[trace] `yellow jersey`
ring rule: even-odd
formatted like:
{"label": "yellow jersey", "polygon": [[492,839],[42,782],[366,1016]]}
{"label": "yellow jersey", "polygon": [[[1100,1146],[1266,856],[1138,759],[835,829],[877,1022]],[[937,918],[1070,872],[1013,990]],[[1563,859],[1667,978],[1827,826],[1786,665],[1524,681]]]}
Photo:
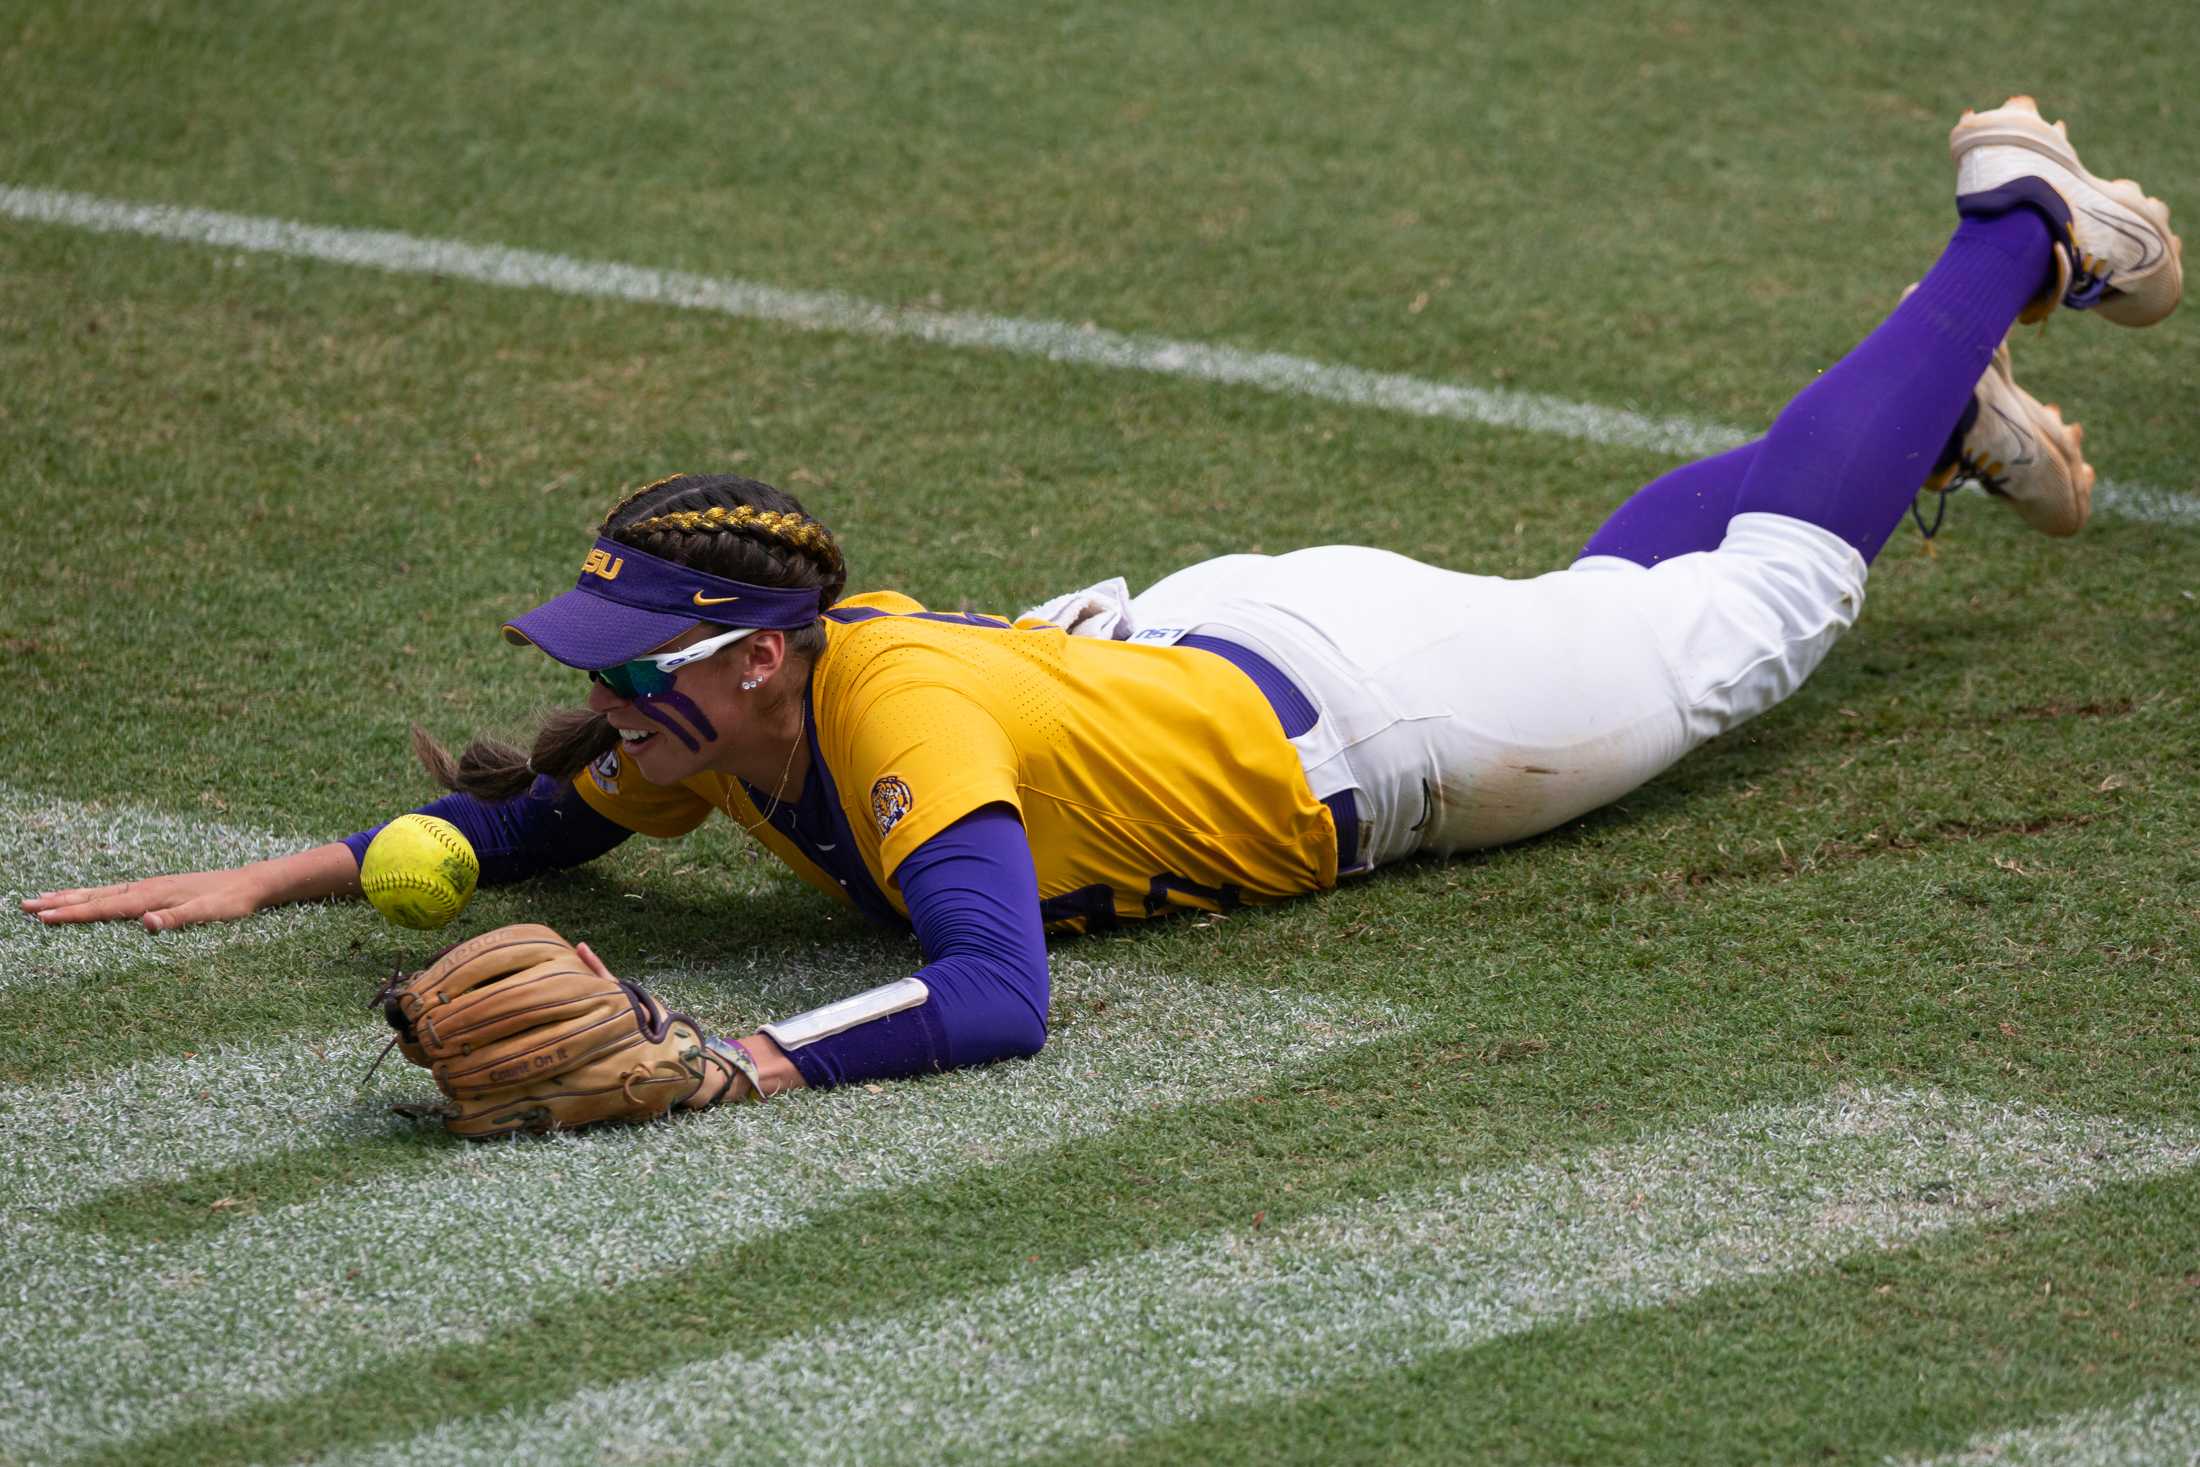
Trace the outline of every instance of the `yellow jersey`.
{"label": "yellow jersey", "polygon": [[876,592],[842,601],[825,615],[826,649],[812,669],[809,694],[812,781],[825,780],[836,825],[853,841],[871,891],[852,890],[767,822],[737,776],[707,772],[672,786],[651,785],[615,750],[577,781],[583,799],[613,822],[652,837],[684,836],[717,809],[743,824],[811,885],[878,916],[880,904],[907,920],[893,873],[912,850],[971,813],[997,803],[1017,811],[1032,850],[1045,920],[1073,930],[1187,907],[1217,911],[1332,887],[1338,876],[1338,832],[1331,811],[1314,796],[1274,705],[1249,675],[1212,650],[1073,637],[1051,624],[926,611],[908,596]]}

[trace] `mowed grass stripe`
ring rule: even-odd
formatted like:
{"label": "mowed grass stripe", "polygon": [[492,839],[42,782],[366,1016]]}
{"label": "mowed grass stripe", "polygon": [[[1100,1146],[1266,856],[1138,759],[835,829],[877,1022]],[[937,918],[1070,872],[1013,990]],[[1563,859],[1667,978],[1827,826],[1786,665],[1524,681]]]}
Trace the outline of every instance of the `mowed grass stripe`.
{"label": "mowed grass stripe", "polygon": [[434,1099],[434,1092],[419,1072],[393,1058],[369,1088],[361,1083],[389,1032],[364,1015],[353,1030],[301,1035],[274,1045],[214,1047],[189,1057],[156,1059],[55,1085],[0,1085],[0,1211],[17,1218],[44,1217],[128,1188],[183,1179],[216,1167],[297,1149],[367,1140],[392,1132],[391,1101]]}
{"label": "mowed grass stripe", "polygon": [[[705,311],[805,330],[891,338],[1254,388],[1286,395],[1695,458],[1722,452],[1756,436],[1730,427],[1679,416],[1657,416],[1527,391],[1437,381],[1267,353],[1044,320],[899,308],[841,293],[791,290],[756,282],[387,231],[349,229],[29,187],[0,185],[0,215],[33,222],[494,285]],[[2200,499],[2148,484],[2100,482],[2094,491],[2097,508],[2143,522],[2200,526]]]}
{"label": "mowed grass stripe", "polygon": [[239,864],[304,849],[320,842],[128,807],[52,799],[0,784],[0,900],[6,901],[5,921],[0,923],[0,992],[77,981],[153,961],[203,955],[242,941],[267,940],[303,932],[331,917],[329,906],[296,906],[257,917],[249,927],[206,926],[155,935],[130,922],[49,927],[21,913],[18,899],[46,891],[109,884],[159,873]]}
{"label": "mowed grass stripe", "polygon": [[[16,1161],[42,1205],[6,1214],[0,1296],[21,1302],[0,1317],[0,1454],[42,1459],[318,1387],[402,1353],[482,1340],[544,1301],[668,1272],[718,1247],[807,1221],[865,1194],[934,1181],[1103,1132],[1140,1113],[1255,1092],[1327,1053],[1402,1029],[1403,1014],[1057,961],[1053,1038],[1038,1059],[904,1084],[812,1094],[660,1124],[469,1147],[422,1136],[432,1160],[329,1185],[322,1195],[160,1242],[88,1231],[54,1206],[86,1195],[61,1177],[73,1168],[92,1178],[165,1172],[135,1135],[140,1115],[177,1102],[176,1089],[215,1072],[154,1064],[126,1074],[102,1105],[72,1095],[71,1125],[59,1136],[40,1136],[39,1092],[12,1091],[4,1113],[11,1151],[49,1146],[60,1154],[47,1162]],[[294,1112],[325,1104],[341,1112],[323,1132],[358,1139],[412,1124],[332,1095],[326,1066],[307,1044],[288,1044],[216,1061],[254,1084],[240,1105],[280,1144]],[[235,1117],[220,1141],[192,1152],[181,1120],[162,1129],[196,1165],[240,1155]],[[194,1102],[201,1116],[226,1098],[210,1088]],[[346,1039],[339,1074],[351,1075],[356,1045]],[[432,1096],[419,1075],[401,1070],[413,1092]]]}
{"label": "mowed grass stripe", "polygon": [[2160,1467],[2200,1463],[2200,1394],[2179,1389],[2151,1393],[2129,1404],[2079,1413],[2038,1424],[1980,1436],[1956,1453],[1928,1458],[1889,1459],[1890,1467]]}
{"label": "mowed grass stripe", "polygon": [[2200,1164],[2200,1137],[2054,1110],[2017,1108],[1928,1091],[1838,1093],[1801,1105],[1754,1108],[1637,1142],[1459,1177],[1441,1185],[1307,1216],[1279,1229],[1240,1232],[1046,1276],[906,1315],[853,1323],[580,1393],[550,1408],[445,1423],[411,1438],[336,1456],[347,1464],[731,1460],[905,1462],[1021,1457],[1078,1448],[1398,1369],[1429,1356],[1616,1311],[1668,1305],[1719,1286],[1819,1267],[1861,1250],[1897,1248],[1950,1229],[2009,1217],[2103,1185],[2161,1175]]}

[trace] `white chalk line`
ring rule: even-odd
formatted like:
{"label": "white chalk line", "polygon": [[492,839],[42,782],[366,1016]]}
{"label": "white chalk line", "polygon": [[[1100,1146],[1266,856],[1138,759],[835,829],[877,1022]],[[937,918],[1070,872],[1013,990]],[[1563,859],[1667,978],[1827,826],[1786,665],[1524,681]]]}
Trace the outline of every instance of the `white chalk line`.
{"label": "white chalk line", "polygon": [[[1723,452],[1757,435],[1682,416],[1656,416],[1531,392],[1444,382],[1268,353],[1045,320],[899,308],[836,292],[790,290],[754,282],[387,231],[339,228],[31,187],[0,185],[0,215],[32,222],[348,265],[392,273],[431,275],[581,297],[616,299],[763,321],[802,330],[898,339],[1264,390],[1278,394],[1693,458]],[[2099,510],[2152,523],[2200,526],[2200,498],[2141,483],[2100,482],[2094,492]]]}
{"label": "white chalk line", "polygon": [[0,963],[0,992],[69,983],[118,971],[300,934],[334,922],[337,910],[323,903],[261,913],[246,924],[213,924],[150,935],[134,922],[48,926],[22,913],[18,899],[47,891],[105,885],[166,873],[229,866],[289,853],[324,843],[124,806],[50,798],[0,784]]}
{"label": "white chalk line", "polygon": [[[649,1126],[441,1150],[424,1169],[373,1176],[176,1242],[141,1241],[89,1233],[55,1214],[113,1187],[249,1158],[255,1125],[279,1148],[294,1123],[312,1140],[372,1136],[411,1125],[376,1109],[392,1091],[430,1099],[425,1078],[401,1067],[375,1102],[344,1091],[372,1040],[349,1032],[308,1046],[290,1043],[137,1067],[95,1083],[0,1091],[0,1173],[14,1195],[0,1223],[0,1352],[0,1454],[39,1460],[318,1387],[406,1353],[479,1340],[525,1317],[538,1302],[673,1272],[709,1251],[804,1222],[867,1194],[929,1183],[1107,1131],[1141,1114],[1256,1092],[1332,1053],[1405,1028],[1401,1011],[1129,974],[1057,957],[1055,1031],[1038,1059],[909,1083],[811,1094]],[[642,975],[669,998],[708,1012],[728,997],[705,976]],[[225,1114],[225,1082],[238,1085],[238,1114]]]}
{"label": "white chalk line", "polygon": [[911,1463],[1019,1458],[1124,1440],[1204,1416],[1382,1375],[1434,1355],[1618,1311],[1670,1305],[1717,1286],[1814,1269],[1861,1250],[1898,1248],[1951,1229],[2030,1211],[2105,1185],[2200,1165],[2200,1139],[2120,1121],[1914,1091],[1838,1093],[1808,1104],[1758,1107],[1637,1142],[1457,1177],[1441,1185],[1323,1212],[1271,1230],[1235,1232],[1013,1284],[904,1314],[846,1323],[575,1394],[553,1406],[448,1422],[402,1440],[336,1454],[346,1464],[651,1461]]}
{"label": "white chalk line", "polygon": [[2200,1467],[2200,1394],[2189,1390],[2163,1390],[2147,1394],[2128,1404],[2078,1413],[2031,1426],[1978,1436],[1956,1453],[1924,1459],[1887,1459],[1891,1467],[2174,1467]]}

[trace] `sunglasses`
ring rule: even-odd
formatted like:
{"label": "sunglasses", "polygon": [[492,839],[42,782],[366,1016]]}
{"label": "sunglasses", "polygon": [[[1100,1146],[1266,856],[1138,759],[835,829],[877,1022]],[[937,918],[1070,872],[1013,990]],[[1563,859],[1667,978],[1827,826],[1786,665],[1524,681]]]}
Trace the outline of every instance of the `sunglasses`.
{"label": "sunglasses", "polygon": [[713,637],[672,652],[644,655],[609,668],[589,671],[589,679],[628,700],[671,690],[678,669],[708,657],[728,646],[754,634],[757,628],[741,628]]}

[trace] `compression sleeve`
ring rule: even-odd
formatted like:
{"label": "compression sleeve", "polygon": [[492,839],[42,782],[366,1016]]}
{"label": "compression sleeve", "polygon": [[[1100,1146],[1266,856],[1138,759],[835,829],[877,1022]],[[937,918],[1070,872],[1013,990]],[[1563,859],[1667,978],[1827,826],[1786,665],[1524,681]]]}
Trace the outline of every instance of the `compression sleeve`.
{"label": "compression sleeve", "polygon": [[[584,863],[612,849],[634,832],[599,813],[571,784],[565,784],[542,775],[525,795],[494,803],[463,793],[450,794],[414,812],[442,818],[457,827],[472,845],[480,863],[479,885],[493,886]],[[363,861],[366,849],[380,829],[380,825],[344,838],[356,860]]]}
{"label": "compression sleeve", "polygon": [[895,873],[927,963],[917,974],[931,992],[924,1004],[788,1052],[809,1086],[819,1088],[869,1080],[898,1078],[1037,1053],[1045,1041],[1049,977],[1034,861],[1021,823],[1012,809],[995,804],[973,812],[914,849]]}

